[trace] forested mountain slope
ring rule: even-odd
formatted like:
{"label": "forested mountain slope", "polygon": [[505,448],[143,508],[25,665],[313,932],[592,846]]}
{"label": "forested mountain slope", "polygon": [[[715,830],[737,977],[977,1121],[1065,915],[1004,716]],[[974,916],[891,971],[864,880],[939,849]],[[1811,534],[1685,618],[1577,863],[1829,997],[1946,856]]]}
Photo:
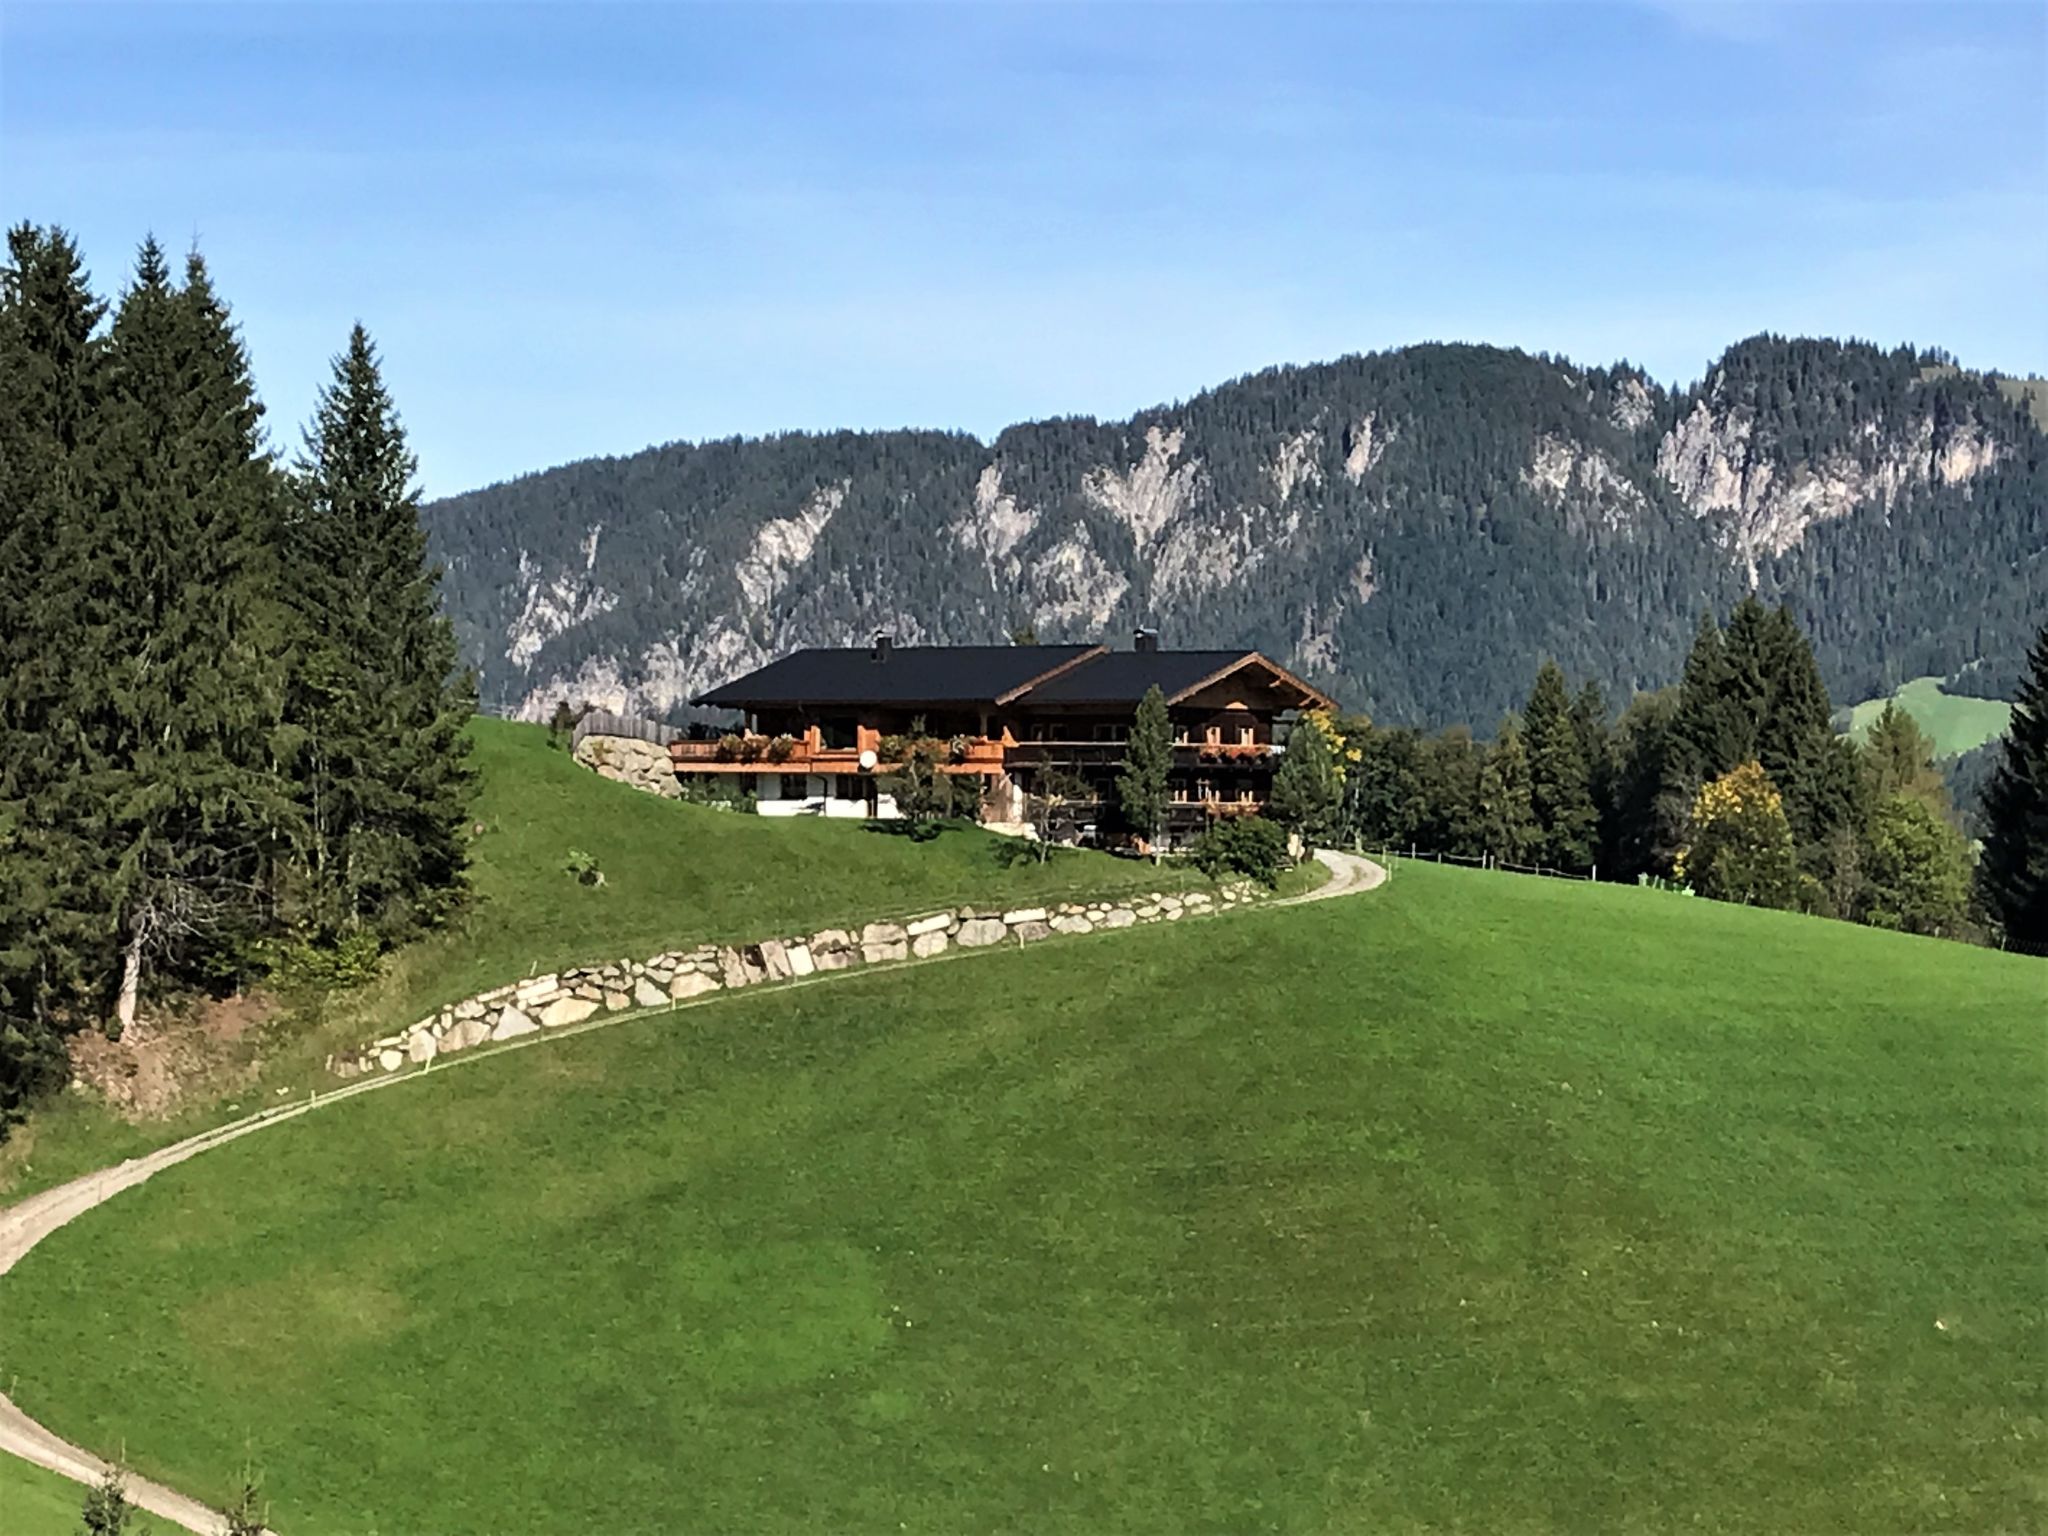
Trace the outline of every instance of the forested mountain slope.
{"label": "forested mountain slope", "polygon": [[1027,627],[1042,641],[1110,637],[1149,622],[1173,645],[1252,644],[1389,720],[1493,723],[1546,654],[1618,693],[1675,679],[1699,613],[1724,610],[1746,586],[1793,605],[1837,697],[1865,698],[1920,674],[2012,675],[2048,579],[2048,440],[1997,382],[1912,350],[1759,336],[1730,350],[1695,390],[1674,394],[1627,367],[1592,370],[1500,348],[1432,344],[1254,375],[1118,423],[1072,418],[1016,425],[988,445],[968,435],[918,431],[810,434],[665,447],[570,465],[434,503],[425,516],[449,571],[444,591],[487,701],[542,715],[563,697],[658,713],[792,645],[857,642],[882,627],[908,642],[990,642]]}

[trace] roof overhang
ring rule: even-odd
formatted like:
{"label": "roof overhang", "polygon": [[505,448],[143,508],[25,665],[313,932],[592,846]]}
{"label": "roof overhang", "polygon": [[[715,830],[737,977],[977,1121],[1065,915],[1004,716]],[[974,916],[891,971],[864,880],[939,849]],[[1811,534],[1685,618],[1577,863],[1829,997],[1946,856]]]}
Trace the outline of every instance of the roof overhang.
{"label": "roof overhang", "polygon": [[1262,668],[1281,688],[1293,690],[1298,696],[1294,707],[1304,709],[1332,709],[1336,707],[1334,699],[1258,652],[1249,652],[1235,661],[1196,681],[1167,698],[1168,705],[1181,703],[1202,690],[1226,679],[1249,667]]}

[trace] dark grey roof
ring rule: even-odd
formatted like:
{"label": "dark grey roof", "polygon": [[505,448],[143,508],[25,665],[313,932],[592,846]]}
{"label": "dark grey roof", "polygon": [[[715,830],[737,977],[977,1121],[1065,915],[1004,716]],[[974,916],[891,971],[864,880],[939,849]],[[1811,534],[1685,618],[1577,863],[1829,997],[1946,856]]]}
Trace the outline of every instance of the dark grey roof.
{"label": "dark grey roof", "polygon": [[875,660],[869,647],[800,650],[695,698],[696,704],[729,708],[788,707],[859,703],[985,705],[1096,649],[1089,646],[1008,646],[890,647],[883,660]]}
{"label": "dark grey roof", "polygon": [[1168,699],[1253,654],[1246,649],[1228,650],[1172,650],[1111,652],[1086,662],[1036,686],[1017,702],[1023,708],[1051,705],[1104,704],[1136,704],[1151,686],[1157,685]]}

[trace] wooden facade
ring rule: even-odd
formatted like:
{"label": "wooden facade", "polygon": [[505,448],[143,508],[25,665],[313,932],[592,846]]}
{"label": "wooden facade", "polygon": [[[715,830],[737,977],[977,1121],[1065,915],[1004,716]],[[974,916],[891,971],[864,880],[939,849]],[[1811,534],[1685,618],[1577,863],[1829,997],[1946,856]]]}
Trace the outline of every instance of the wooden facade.
{"label": "wooden facade", "polygon": [[[1101,806],[1109,807],[1137,704],[1151,685],[1165,694],[1174,737],[1170,836],[1184,837],[1218,816],[1254,813],[1265,805],[1288,723],[1299,710],[1331,706],[1327,696],[1256,652],[1109,651],[1106,647],[1067,648],[1020,682],[1014,674],[1035,660],[1024,647],[993,658],[988,681],[972,687],[972,654],[953,653],[970,665],[943,667],[930,652],[878,649],[868,674],[845,666],[843,653],[801,653],[703,696],[700,702],[741,709],[745,730],[722,741],[675,741],[669,748],[678,775],[754,775],[758,806],[769,814],[887,815],[888,745],[919,732],[944,744],[944,772],[978,780],[980,819],[995,826],[1021,824],[1037,776],[1055,769],[1094,785]],[[806,669],[806,656],[834,659]]]}

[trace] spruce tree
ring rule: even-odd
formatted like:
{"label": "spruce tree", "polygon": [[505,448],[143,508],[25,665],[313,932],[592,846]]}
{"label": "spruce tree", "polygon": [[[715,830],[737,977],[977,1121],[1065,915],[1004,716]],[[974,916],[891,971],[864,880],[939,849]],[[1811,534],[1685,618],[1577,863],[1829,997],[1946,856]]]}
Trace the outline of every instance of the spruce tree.
{"label": "spruce tree", "polygon": [[1119,811],[1126,825],[1149,845],[1156,863],[1161,854],[1168,807],[1173,748],[1171,723],[1163,693],[1156,684],[1148,688],[1136,710],[1116,788]]}
{"label": "spruce tree", "polygon": [[2048,626],[2043,627],[2028,651],[2028,668],[2014,697],[2011,718],[1998,761],[1982,799],[1984,838],[1978,879],[1985,906],[2010,941],[2038,951],[2048,949]]}
{"label": "spruce tree", "polygon": [[104,352],[97,330],[106,306],[94,296],[75,245],[63,231],[22,225],[7,232],[8,262],[0,276],[0,577],[7,618],[0,626],[0,1133],[39,1095],[59,1085],[68,1069],[60,1035],[75,1015],[88,978],[104,970],[106,934],[94,881],[96,851],[88,838],[90,805],[82,793],[77,724],[66,719],[67,671],[77,654],[79,614],[70,589],[76,573],[58,556],[63,541],[91,514],[89,468],[99,424]]}
{"label": "spruce tree", "polygon": [[1688,810],[1699,785],[1720,775],[1740,761],[1741,733],[1731,711],[1732,677],[1721,630],[1711,613],[1702,617],[1682,675],[1663,776],[1665,793],[1681,796]]}
{"label": "spruce tree", "polygon": [[1341,788],[1328,734],[1314,720],[1302,719],[1291,732],[1273,781],[1269,798],[1269,814],[1276,821],[1299,833],[1306,846],[1312,847],[1332,834]]}
{"label": "spruce tree", "polygon": [[189,259],[183,288],[173,286],[161,248],[149,241],[111,329],[104,429],[94,450],[98,500],[91,524],[71,530],[60,555],[75,569],[81,636],[69,673],[85,789],[95,802],[95,839],[104,859],[107,913],[123,958],[115,1016],[128,1025],[149,974],[164,966],[231,972],[267,917],[271,885],[294,818],[272,760],[281,714],[280,611],[276,602],[277,478],[260,438],[260,416],[246,355],[198,257]]}
{"label": "spruce tree", "polygon": [[1538,854],[1542,835],[1533,811],[1530,764],[1520,723],[1511,716],[1504,720],[1485,756],[1480,775],[1478,822],[1484,849],[1500,862],[1519,863]]}
{"label": "spruce tree", "polygon": [[1870,778],[1870,790],[1879,801],[1900,795],[1920,801],[1945,818],[1953,816],[1945,780],[1934,764],[1933,744],[1912,715],[1888,699],[1863,740],[1862,751]]}
{"label": "spruce tree", "polygon": [[1590,774],[1564,675],[1554,660],[1545,660],[1539,669],[1524,718],[1532,807],[1540,835],[1537,856],[1566,869],[1583,870],[1592,863],[1598,818],[1591,794]]}
{"label": "spruce tree", "polygon": [[475,705],[472,679],[458,672],[457,642],[438,605],[439,568],[431,563],[419,518],[416,467],[368,335],[358,323],[319,398],[294,477],[285,577],[298,624],[291,713],[300,738],[295,773],[304,825],[310,927],[328,936],[371,928],[387,937],[442,914],[460,886],[465,863],[463,830],[473,786],[465,727]]}
{"label": "spruce tree", "polygon": [[1824,842],[1852,808],[1825,794],[1825,757],[1833,738],[1831,705],[1811,647],[1787,607],[1766,613],[1759,625],[1758,651],[1763,671],[1763,693],[1755,730],[1758,759],[1781,794],[1795,840],[1808,850]]}
{"label": "spruce tree", "polygon": [[89,1487],[81,1506],[81,1536],[128,1536],[136,1507],[126,1496],[126,1479],[124,1469],[109,1465],[97,1483]]}

